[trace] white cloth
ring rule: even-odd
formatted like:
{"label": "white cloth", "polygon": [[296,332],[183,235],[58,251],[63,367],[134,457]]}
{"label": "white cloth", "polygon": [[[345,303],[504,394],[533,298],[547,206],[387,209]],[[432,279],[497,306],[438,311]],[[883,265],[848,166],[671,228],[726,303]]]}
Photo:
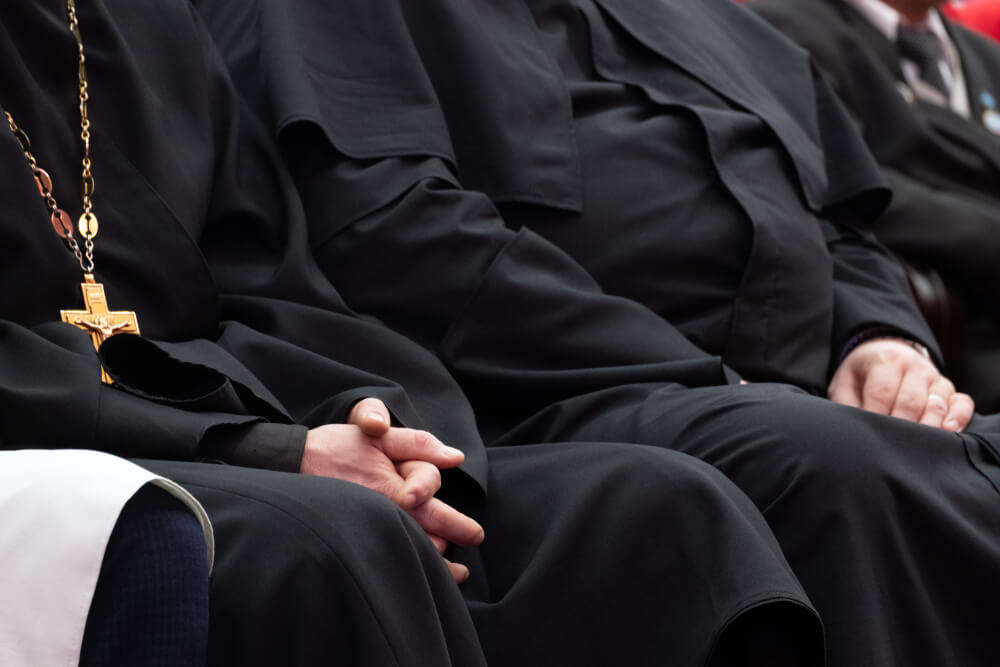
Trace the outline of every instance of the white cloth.
{"label": "white cloth", "polygon": [[0,511],[4,520],[0,532],[0,664],[4,667],[70,667],[78,664],[86,620],[108,541],[124,504],[146,483],[156,484],[183,501],[201,521],[210,565],[214,557],[214,541],[209,521],[198,501],[177,485],[118,457],[92,451],[68,450],[19,450],[0,452]]}
{"label": "white cloth", "polygon": [[[906,83],[916,96],[950,108],[956,113],[966,118],[970,117],[970,108],[960,55],[949,35],[941,17],[935,10],[929,10],[925,22],[912,27],[924,27],[934,34],[941,43],[944,58],[939,64],[943,78],[950,91],[949,99],[945,99],[941,93],[921,80],[919,68],[916,64],[904,59],[901,63]],[[903,18],[896,10],[879,0],[845,0],[865,16],[872,25],[882,33],[894,44],[896,43],[898,28]]]}

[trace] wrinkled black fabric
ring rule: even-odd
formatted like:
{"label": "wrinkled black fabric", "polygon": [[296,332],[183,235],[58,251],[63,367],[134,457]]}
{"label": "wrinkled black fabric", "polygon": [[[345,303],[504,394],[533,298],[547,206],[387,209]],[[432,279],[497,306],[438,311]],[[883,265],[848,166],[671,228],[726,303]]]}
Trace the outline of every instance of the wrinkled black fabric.
{"label": "wrinkled black fabric", "polygon": [[[209,652],[211,665],[490,665],[606,664],[620,648],[641,663],[708,664],[716,647],[725,655],[752,656],[758,643],[782,647],[776,664],[820,664],[821,626],[764,521],[748,499],[715,470],[683,454],[629,445],[555,445],[486,455],[470,405],[438,359],[416,343],[350,311],[312,260],[301,206],[265,131],[244,117],[220,61],[187,1],[94,0],[78,7],[88,64],[97,214],[101,222],[95,270],[113,308],[137,310],[142,337],[111,338],[97,354],[84,332],[57,322],[59,309],[80,306],[79,268],[53,232],[19,146],[10,134],[0,133],[0,215],[6,236],[0,259],[9,286],[0,297],[0,439],[6,446],[89,447],[137,457],[142,464],[183,484],[205,505],[217,531],[217,559],[212,581]],[[415,522],[384,496],[350,483],[293,474],[307,427],[343,421],[354,402],[369,395],[384,400],[399,425],[426,429],[467,453],[461,470],[444,472],[443,499],[482,519],[489,537],[485,547],[452,555],[468,563],[474,576],[462,591],[455,585],[435,548]],[[75,49],[61,0],[21,1],[0,7],[1,102],[31,136],[36,156],[55,179],[57,200],[76,216],[79,155]],[[708,359],[698,372],[722,377],[719,361]],[[118,384],[100,384],[101,361]],[[628,572],[627,581],[592,573]],[[567,594],[586,598],[566,608]],[[776,641],[794,629],[796,642]]]}
{"label": "wrinkled black fabric", "polygon": [[[11,230],[1,252],[6,272],[23,278],[2,297],[3,332],[12,360],[3,364],[5,441],[75,442],[135,456],[147,445],[161,458],[197,459],[200,439],[211,427],[264,419],[276,423],[315,425],[343,419],[360,394],[382,397],[403,424],[430,428],[469,454],[465,469],[482,481],[485,463],[472,422],[440,406],[464,400],[434,358],[384,328],[355,317],[310,261],[298,226],[283,224],[300,213],[268,144],[253,127],[237,121],[239,110],[213,52],[194,28],[190,9],[176,7],[165,13],[163,26],[149,20],[142,6],[114,6],[114,22],[103,4],[81,9],[81,21],[91,26],[85,37],[90,78],[94,173],[100,188],[94,205],[102,224],[96,250],[97,279],[105,283],[111,308],[137,310],[144,339],[110,340],[101,356],[120,388],[100,386],[97,357],[83,332],[55,323],[60,308],[79,307],[80,269],[49,224],[47,211],[12,133],[0,134],[7,177],[0,188]],[[80,213],[74,41],[63,23],[61,2],[46,2],[28,12],[12,6],[0,47],[13,66],[4,70],[4,106],[32,138],[34,154],[55,180],[55,197],[74,219]],[[161,31],[180,40],[168,52]],[[48,414],[66,414],[62,420],[45,419]],[[133,437],[149,427],[149,438]]]}
{"label": "wrinkled black fabric", "polygon": [[[934,341],[904,289],[901,272],[872,237],[870,223],[888,202],[888,193],[847,115],[800,51],[775,38],[774,30],[726,3],[526,2],[462,3],[443,0],[413,6],[386,0],[363,6],[260,3],[234,10],[202,3],[242,87],[269,118],[301,170],[316,251],[322,254],[351,220],[374,222],[407,206],[407,226],[419,231],[456,222],[431,211],[459,198],[468,214],[494,222],[497,211],[477,200],[475,193],[487,194],[510,228],[528,227],[566,249],[608,291],[644,303],[710,355],[717,355],[748,377],[786,381],[820,393],[848,338],[867,327],[889,325],[935,349]],[[359,267],[342,259],[353,250],[348,237],[321,262],[352,306],[378,315],[413,337],[436,344],[443,327],[462,328],[460,307],[489,279],[484,270],[512,241],[511,232],[493,229],[480,221],[479,250],[456,268],[432,247],[411,255],[392,275],[419,292],[367,279],[362,294],[341,279]],[[616,155],[596,140],[599,132],[621,132],[625,118],[592,118],[572,76],[564,71],[558,39],[563,30],[567,44],[593,55],[598,80],[614,85],[621,101],[642,95],[641,108],[680,135],[705,136],[710,160],[693,171],[669,162],[634,166],[663,176],[664,187],[645,191],[646,207],[636,209],[630,170],[611,166]],[[716,311],[706,315],[703,286],[719,276],[698,260],[721,234],[742,234],[747,264],[726,269],[736,275],[720,286]],[[622,336],[643,329],[646,340],[667,337],[672,346],[650,351],[646,359],[698,358],[697,352],[672,342],[671,326],[648,324],[640,314],[628,313]],[[712,180],[704,198],[724,210],[692,221],[686,189],[697,187],[706,168]],[[535,296],[517,295],[529,314],[550,309],[535,287]],[[336,159],[323,151],[355,159],[326,177],[319,167]],[[762,62],[780,63],[782,77],[759,77],[753,67]],[[797,278],[774,282],[769,270],[777,263]],[[627,235],[642,247],[610,254]],[[398,316],[418,303],[427,310],[418,317]],[[806,342],[796,334],[805,328],[816,333]],[[322,199],[331,190],[339,193],[335,205]],[[591,357],[591,366],[613,364]]]}
{"label": "wrinkled black fabric", "polygon": [[[993,665],[992,612],[999,591],[997,417],[977,417],[967,434],[958,435],[840,406],[787,385],[722,386],[720,357],[753,379],[778,378],[820,394],[846,340],[859,330],[884,325],[932,343],[894,263],[871,235],[871,222],[887,203],[887,192],[849,117],[802,53],[730,0],[627,2],[568,0],[361,2],[198,0],[244,91],[271,125],[305,202],[314,254],[352,308],[378,316],[439,355],[468,393],[487,441],[513,460],[539,441],[585,440],[638,442],[682,451],[712,464],[745,491],[764,515],[825,622],[828,666]],[[612,285],[654,308],[608,296]],[[410,121],[430,118],[420,146]],[[448,128],[444,137],[430,103],[436,98]]]}

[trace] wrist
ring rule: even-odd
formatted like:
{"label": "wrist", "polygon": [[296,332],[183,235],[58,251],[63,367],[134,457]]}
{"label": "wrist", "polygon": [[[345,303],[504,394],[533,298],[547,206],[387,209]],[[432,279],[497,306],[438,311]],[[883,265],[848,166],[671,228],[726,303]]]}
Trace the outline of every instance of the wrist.
{"label": "wrist", "polygon": [[880,337],[872,340],[888,340],[902,343],[914,349],[926,359],[933,362],[932,358],[929,351],[925,346],[918,342],[910,339],[896,336],[888,336],[884,337]]}
{"label": "wrist", "polygon": [[839,357],[837,366],[839,367],[850,353],[863,344],[876,341],[895,341],[909,346],[926,359],[934,363],[933,357],[927,347],[915,340],[902,335],[895,329],[885,328],[874,328],[859,333],[854,336],[845,344]]}

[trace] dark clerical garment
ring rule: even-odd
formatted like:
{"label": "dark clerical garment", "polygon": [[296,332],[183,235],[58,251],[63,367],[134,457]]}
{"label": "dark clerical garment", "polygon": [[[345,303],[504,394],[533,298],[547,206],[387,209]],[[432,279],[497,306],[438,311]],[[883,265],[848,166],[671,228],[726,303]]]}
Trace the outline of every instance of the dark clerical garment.
{"label": "dark clerical garment", "polygon": [[903,665],[993,665],[992,619],[999,588],[998,418],[977,416],[966,433],[956,434],[841,406],[785,384],[739,384],[730,367],[752,380],[781,380],[820,394],[845,347],[856,333],[884,327],[933,347],[932,339],[909,297],[900,272],[869,229],[889,196],[848,116],[801,52],[730,0],[625,2],[617,0],[350,0],[334,3],[311,0],[197,0],[246,97],[269,122],[305,202],[314,254],[349,305],[399,329],[441,358],[467,391],[491,451],[540,440],[634,441],[689,453],[719,468],[758,505],[825,623],[827,664],[836,667]]}
{"label": "dark clerical garment", "polygon": [[[776,665],[821,664],[821,635],[815,613],[756,507],[718,471],[692,457],[663,449],[607,443],[543,445],[486,452],[465,397],[436,357],[380,324],[353,314],[311,259],[302,207],[262,128],[243,119],[223,67],[191,6],[180,0],[80,0],[77,14],[85,48],[94,213],[100,221],[95,250],[95,284],[84,287],[93,306],[100,283],[111,311],[135,311],[142,335],[115,333],[123,320],[94,318],[84,330],[60,321],[60,310],[83,311],[81,267],[54,230],[18,136],[0,131],[0,216],[5,237],[0,257],[6,287],[0,297],[0,437],[5,447],[88,447],[140,459],[144,465],[181,483],[204,504],[216,529],[217,555],[213,581],[209,664],[252,665],[606,665],[611,664],[744,665],[762,656]],[[442,498],[482,521],[488,537],[481,547],[448,554],[468,564],[472,576],[459,590],[421,527],[386,497],[348,482],[298,474],[307,429],[341,421],[362,396],[383,399],[398,425],[426,428],[467,453],[461,470],[446,472]],[[30,151],[55,184],[51,193],[73,219],[81,214],[81,128],[78,53],[63,0],[20,0],[0,6],[0,105],[30,137]],[[95,351],[93,332],[111,336]],[[705,365],[721,378],[721,365],[710,360]]]}

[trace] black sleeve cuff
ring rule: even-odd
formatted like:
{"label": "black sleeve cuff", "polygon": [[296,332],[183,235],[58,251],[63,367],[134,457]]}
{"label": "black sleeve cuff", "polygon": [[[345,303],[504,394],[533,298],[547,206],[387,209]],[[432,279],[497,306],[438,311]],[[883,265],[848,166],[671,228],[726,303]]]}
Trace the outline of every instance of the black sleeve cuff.
{"label": "black sleeve cuff", "polygon": [[257,422],[259,423],[236,425],[220,425],[209,430],[203,438],[199,449],[203,458],[218,460],[234,465],[285,472],[299,473],[307,431],[305,426]]}
{"label": "black sleeve cuff", "polygon": [[851,337],[843,347],[837,361],[838,368],[850,353],[861,344],[872,340],[885,339],[892,339],[902,341],[917,350],[923,356],[940,368],[940,363],[920,341],[909,335],[891,327],[874,327],[860,332]]}

